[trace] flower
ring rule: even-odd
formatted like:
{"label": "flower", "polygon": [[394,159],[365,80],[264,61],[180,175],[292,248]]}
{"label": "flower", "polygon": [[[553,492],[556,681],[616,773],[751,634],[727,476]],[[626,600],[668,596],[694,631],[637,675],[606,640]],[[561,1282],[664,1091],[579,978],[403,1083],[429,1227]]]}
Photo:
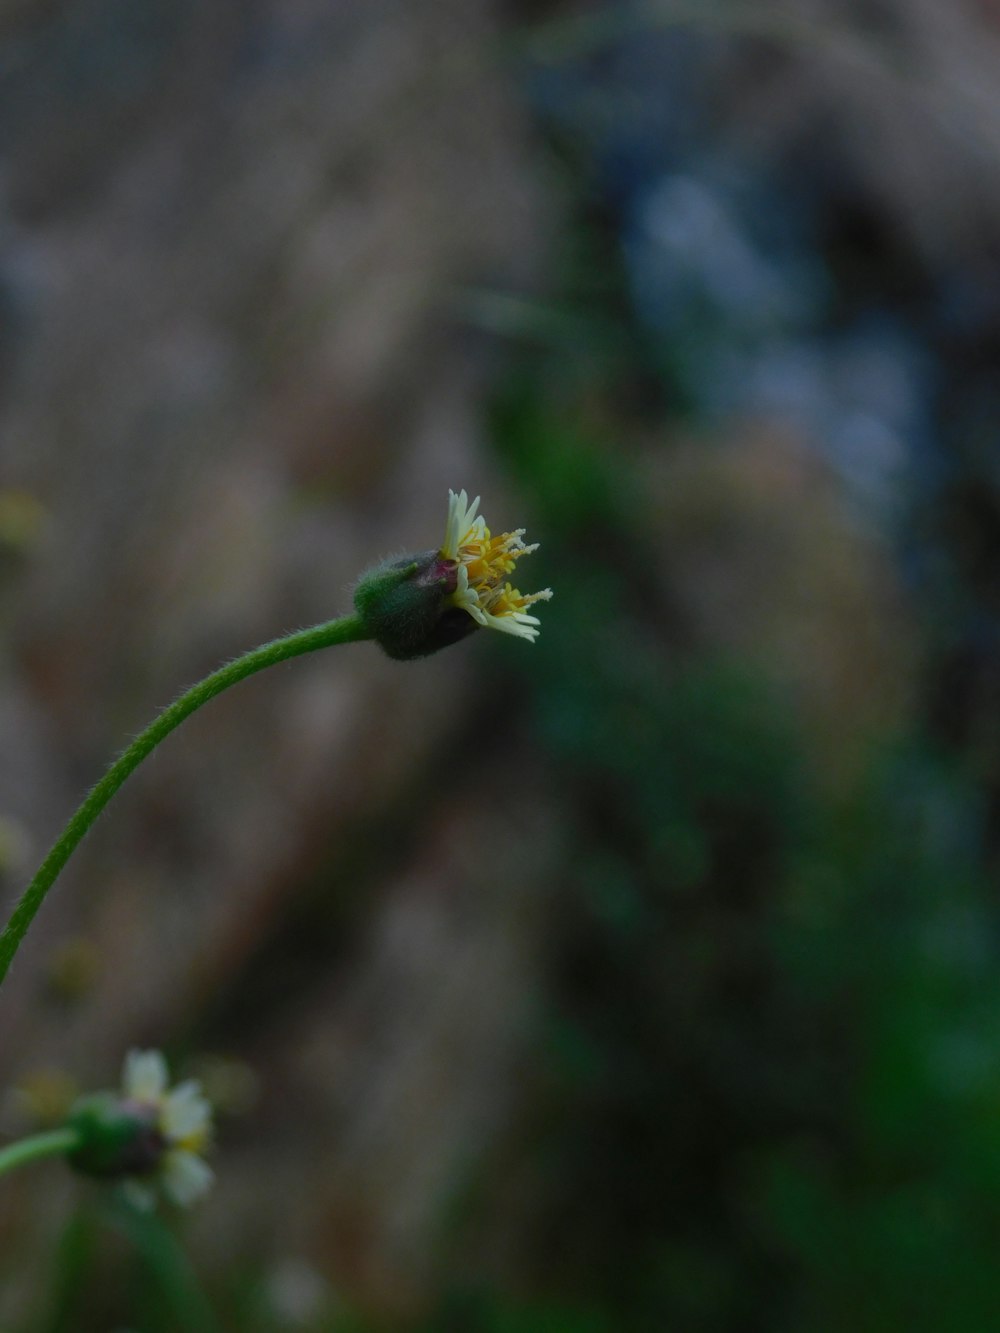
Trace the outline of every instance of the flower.
{"label": "flower", "polygon": [[[158,1050],[131,1050],[124,1063],[122,1092],[125,1102],[140,1112],[144,1119],[150,1120],[162,1141],[162,1150],[154,1170],[165,1194],[178,1204],[187,1206],[194,1202],[208,1190],[214,1178],[211,1169],[200,1155],[208,1144],[211,1132],[211,1106],[201,1093],[200,1083],[189,1079],[169,1090],[166,1060]],[[130,1180],[133,1198],[140,1199]]]}
{"label": "flower", "polygon": [[479,497],[470,504],[465,490],[458,494],[449,491],[449,511],[444,542],[441,548],[382,562],[366,572],[354,589],[354,605],[366,636],[376,641],[391,659],[406,660],[427,656],[468,636],[480,627],[492,628],[531,641],[537,638],[539,622],[526,608],[553,595],[549,589],[524,596],[507,580],[519,559],[538,548],[524,544],[523,529],[493,537],[483,518],[477,516]]}
{"label": "flower", "polygon": [[166,1062],[160,1052],[131,1050],[125,1060],[121,1092],[100,1092],[77,1099],[67,1116],[66,1127],[74,1131],[76,1143],[66,1156],[71,1167],[87,1175],[121,1180],[128,1195],[137,1206],[151,1207],[156,1198],[151,1186],[159,1184],[165,1194],[179,1205],[191,1204],[209,1188],[214,1175],[200,1155],[208,1143],[211,1130],[211,1106],[201,1093],[199,1084],[191,1079],[169,1090]]}
{"label": "flower", "polygon": [[537,550],[537,544],[527,545],[524,541],[524,528],[493,537],[483,517],[477,516],[480,500],[478,496],[470,504],[466,490],[457,493],[449,490],[449,505],[445,539],[439,555],[456,568],[457,584],[449,599],[451,605],[465,610],[479,625],[505,632],[532,642],[537,638],[540,621],[525,610],[529,605],[552,598],[551,588],[525,595],[511,585],[507,576],[513,573],[517,560]]}

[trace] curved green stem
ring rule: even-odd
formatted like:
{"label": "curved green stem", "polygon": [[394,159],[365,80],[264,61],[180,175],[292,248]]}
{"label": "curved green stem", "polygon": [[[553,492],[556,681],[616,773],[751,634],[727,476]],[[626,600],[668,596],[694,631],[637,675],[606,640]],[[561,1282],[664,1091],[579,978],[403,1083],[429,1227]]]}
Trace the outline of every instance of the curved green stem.
{"label": "curved green stem", "polygon": [[15,1142],[0,1149],[0,1175],[23,1164],[46,1157],[67,1154],[78,1146],[79,1136],[76,1130],[68,1128],[38,1134]]}
{"label": "curved green stem", "polygon": [[46,895],[77,845],[119,788],[146,756],[182,721],[216,695],[254,673],[289,658],[329,646],[371,638],[359,616],[350,615],[291,634],[258,647],[204,678],[167,707],[124,751],[93,788],[70,819],[23,894],[0,937],[0,983],[4,979],[18,947]]}

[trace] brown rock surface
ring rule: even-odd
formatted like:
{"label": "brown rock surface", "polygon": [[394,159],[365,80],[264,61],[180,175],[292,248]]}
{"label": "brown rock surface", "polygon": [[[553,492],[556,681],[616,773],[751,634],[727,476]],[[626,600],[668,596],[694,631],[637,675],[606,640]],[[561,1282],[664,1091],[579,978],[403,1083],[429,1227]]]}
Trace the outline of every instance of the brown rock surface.
{"label": "brown rock surface", "polygon": [[[448,313],[463,283],[525,281],[536,262],[539,218],[521,122],[497,56],[493,6],[479,1],[190,5],[148,0],[145,4],[21,6],[6,16],[0,245],[0,430],[3,486],[45,517],[2,572],[5,653],[0,667],[0,729],[5,757],[0,813],[10,824],[7,901],[107,760],[189,681],[259,641],[346,609],[351,583],[367,564],[392,549],[426,549],[442,534],[447,486],[491,487],[493,514],[505,507],[482,456],[476,400],[488,368],[480,345]],[[363,645],[300,661],[246,683],[187,723],[139,773],[83,847],[43,910],[4,989],[0,1080],[5,1086],[55,1066],[88,1087],[112,1081],[127,1046],[215,1041],[252,1062],[265,1085],[263,1133],[202,1224],[224,1252],[240,1191],[276,1202],[256,1228],[308,1242],[360,1192],[394,1221],[370,1220],[373,1251],[359,1267],[392,1266],[377,1237],[423,1230],[465,1140],[440,1150],[422,1178],[413,1162],[428,1162],[408,1070],[423,1043],[450,1040],[439,1019],[456,985],[478,1064],[463,1074],[474,1098],[503,1077],[515,1016],[500,1001],[524,970],[511,936],[502,871],[478,870],[493,919],[462,939],[434,885],[467,877],[476,842],[466,833],[419,843],[419,870],[391,853],[414,792],[439,826],[454,784],[421,790],[471,715],[476,648],[403,668]],[[67,1200],[19,1179],[0,1204],[0,1237],[15,1262],[40,1247]],[[307,885],[311,928],[331,934],[332,963],[315,951],[301,964],[274,948]],[[241,995],[282,991],[293,1001],[294,1031],[253,1009],[254,1031],[237,1027]],[[367,897],[344,908],[365,923],[337,955],[338,908],[322,904],[358,878]],[[281,1184],[302,1175],[305,1160],[322,1163],[312,1196]],[[406,1196],[383,1190],[388,1134]],[[404,1137],[384,1128],[397,1097],[407,1102]],[[323,1186],[352,1179],[326,1221]],[[475,987],[481,952],[490,990]]]}

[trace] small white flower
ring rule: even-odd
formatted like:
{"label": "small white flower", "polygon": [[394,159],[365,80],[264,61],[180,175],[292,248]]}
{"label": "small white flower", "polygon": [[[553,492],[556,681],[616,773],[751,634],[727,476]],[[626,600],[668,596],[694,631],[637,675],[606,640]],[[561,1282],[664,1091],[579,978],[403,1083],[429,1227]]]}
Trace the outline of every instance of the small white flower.
{"label": "small white flower", "polygon": [[[207,1145],[211,1135],[212,1111],[197,1082],[190,1079],[169,1090],[166,1061],[160,1052],[132,1050],[127,1054],[123,1071],[123,1093],[125,1098],[153,1116],[155,1128],[163,1138],[164,1148],[156,1170],[156,1177],[166,1195],[176,1203],[186,1206],[194,1202],[208,1190],[214,1178],[211,1169],[200,1155]],[[131,1192],[138,1202],[138,1190],[146,1194],[141,1181],[134,1181],[129,1184],[139,1187]]]}
{"label": "small white flower", "polygon": [[518,559],[535,551],[538,544],[525,545],[523,528],[493,537],[482,516],[478,516],[479,496],[470,503],[466,492],[449,491],[449,506],[445,538],[440,554],[444,559],[457,565],[457,586],[451,597],[452,604],[466,610],[478,624],[531,641],[537,639],[539,620],[525,610],[529,605],[552,598],[551,588],[525,595],[512,586],[507,577],[513,572]]}

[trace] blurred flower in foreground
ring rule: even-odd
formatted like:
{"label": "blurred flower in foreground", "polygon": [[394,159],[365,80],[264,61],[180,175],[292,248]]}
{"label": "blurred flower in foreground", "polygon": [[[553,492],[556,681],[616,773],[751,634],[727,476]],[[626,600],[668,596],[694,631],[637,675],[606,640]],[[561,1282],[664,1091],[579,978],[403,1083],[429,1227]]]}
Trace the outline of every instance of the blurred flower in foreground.
{"label": "blurred flower in foreground", "polygon": [[67,1122],[79,1134],[79,1145],[70,1155],[70,1163],[81,1172],[107,1178],[123,1178],[132,1202],[149,1208],[156,1198],[150,1186],[159,1185],[164,1193],[177,1204],[189,1205],[203,1195],[212,1183],[213,1173],[201,1156],[211,1135],[211,1108],[194,1079],[169,1089],[166,1061],[159,1051],[131,1051],[125,1059],[122,1094],[102,1093],[78,1101]]}
{"label": "blurred flower in foreground", "polygon": [[482,516],[477,516],[479,497],[470,503],[465,492],[449,492],[449,508],[444,543],[440,549],[383,563],[363,576],[355,591],[355,607],[370,634],[390,657],[403,660],[426,656],[467,636],[479,625],[532,641],[537,637],[539,622],[526,608],[553,595],[550,588],[525,596],[507,580],[519,559],[538,548],[524,543],[524,528],[493,537]]}

